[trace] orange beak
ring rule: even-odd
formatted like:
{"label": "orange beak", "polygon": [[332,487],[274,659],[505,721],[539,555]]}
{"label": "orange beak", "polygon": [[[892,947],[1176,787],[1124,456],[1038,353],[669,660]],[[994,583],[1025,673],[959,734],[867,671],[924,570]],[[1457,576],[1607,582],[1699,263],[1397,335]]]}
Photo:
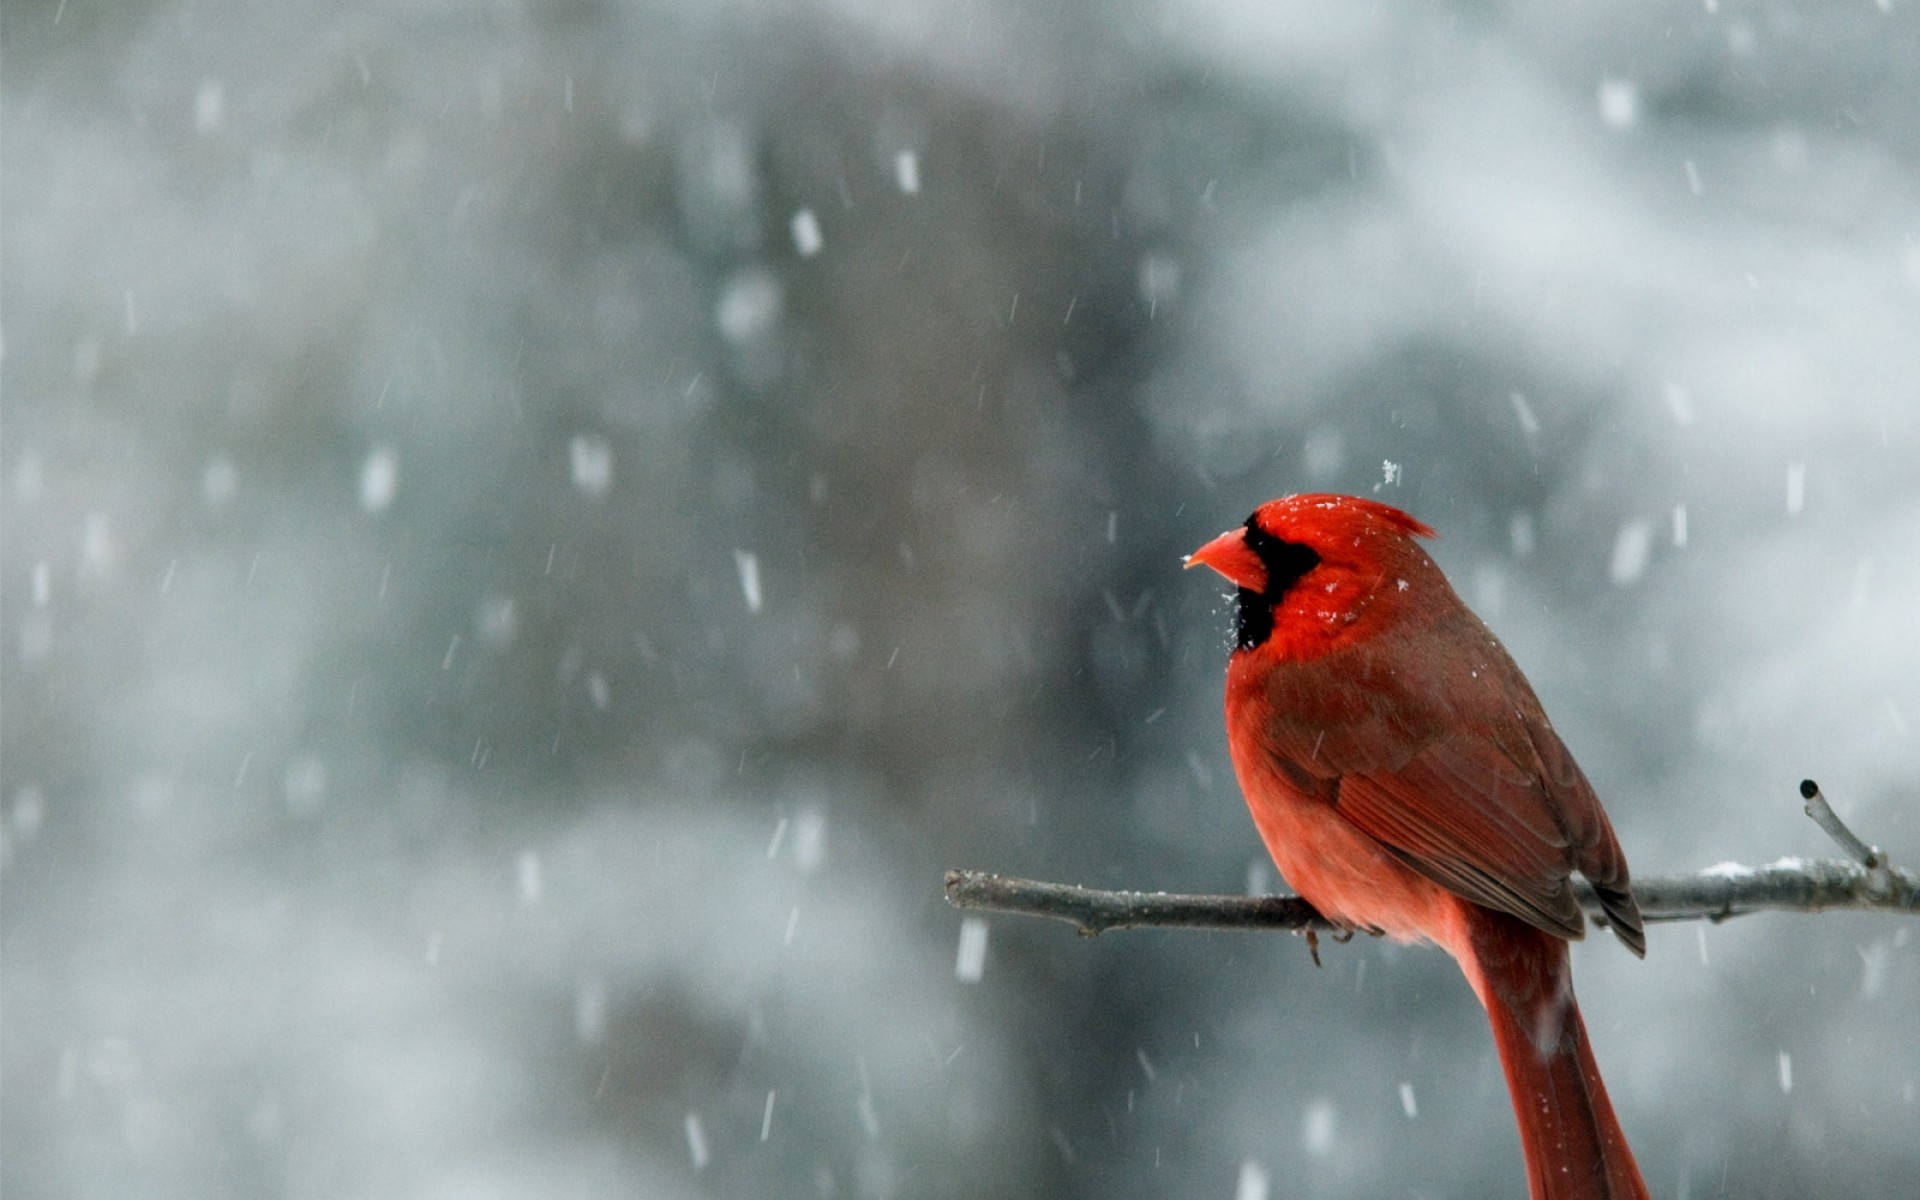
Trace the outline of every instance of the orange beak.
{"label": "orange beak", "polygon": [[1239,588],[1255,592],[1264,592],[1269,581],[1266,566],[1248,542],[1245,527],[1237,527],[1223,533],[1187,556],[1184,561],[1187,568],[1204,565],[1213,569]]}

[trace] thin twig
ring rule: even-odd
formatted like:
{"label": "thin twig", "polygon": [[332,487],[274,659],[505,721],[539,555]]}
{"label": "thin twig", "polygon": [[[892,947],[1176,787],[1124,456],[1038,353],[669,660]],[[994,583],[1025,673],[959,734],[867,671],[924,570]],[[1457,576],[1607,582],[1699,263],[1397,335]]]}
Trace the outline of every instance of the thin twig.
{"label": "thin twig", "polygon": [[1886,857],[1879,848],[1870,846],[1857,837],[1833,810],[1816,781],[1809,778],[1800,783],[1800,793],[1804,800],[1804,812],[1857,861],[1871,870],[1886,866]]}
{"label": "thin twig", "polygon": [[1269,929],[1335,931],[1335,927],[1303,899],[1291,895],[1233,896],[1104,890],[959,869],[946,872],[945,891],[948,902],[958,908],[1043,916],[1072,923],[1088,937],[1110,929],[1149,927],[1227,930]]}
{"label": "thin twig", "polygon": [[[1888,866],[1885,855],[1856,839],[1821,800],[1819,806],[1833,820],[1831,825],[1814,813],[1818,787],[1809,781],[1802,785],[1810,814],[1861,862],[1826,859],[1785,859],[1757,868],[1727,862],[1693,875],[1639,878],[1631,885],[1643,915],[1648,921],[1721,920],[1758,911],[1816,912],[1836,909],[1920,913],[1920,876]],[[1338,930],[1299,896],[1228,896],[1104,890],[963,870],[949,870],[944,884],[948,902],[959,908],[1041,916],[1070,923],[1089,936],[1111,929],[1152,927],[1227,930],[1278,929],[1299,932]],[[1599,902],[1584,881],[1574,881],[1581,904],[1596,922],[1605,923]]]}

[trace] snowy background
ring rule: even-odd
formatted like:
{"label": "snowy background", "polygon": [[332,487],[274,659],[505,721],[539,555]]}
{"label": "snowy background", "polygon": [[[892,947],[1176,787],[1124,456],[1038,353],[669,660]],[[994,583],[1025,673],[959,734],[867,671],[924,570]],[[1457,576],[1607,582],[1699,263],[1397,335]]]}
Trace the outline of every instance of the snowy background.
{"label": "snowy background", "polygon": [[[1083,941],[1057,926],[995,918],[973,981],[940,871],[967,865],[1105,885],[1233,891],[1277,886],[1232,783],[1219,718],[1227,607],[1178,557],[1274,494],[1320,488],[1378,494],[1439,527],[1438,559],[1519,658],[1605,798],[1638,874],[1833,851],[1798,809],[1797,780],[1814,775],[1865,837],[1920,863],[1920,4],[1675,3],[1546,5],[475,2],[396,0],[318,5],[10,0],[4,10],[0,674],[0,1163],[7,1197],[1521,1196],[1517,1142],[1482,1016],[1444,955],[1374,943],[1331,948],[1323,971],[1287,936],[1134,933]],[[1654,929],[1644,964],[1599,938],[1575,950],[1580,993],[1614,1099],[1659,1196],[1899,1195],[1920,1175],[1920,936],[1891,916],[1766,917]]]}

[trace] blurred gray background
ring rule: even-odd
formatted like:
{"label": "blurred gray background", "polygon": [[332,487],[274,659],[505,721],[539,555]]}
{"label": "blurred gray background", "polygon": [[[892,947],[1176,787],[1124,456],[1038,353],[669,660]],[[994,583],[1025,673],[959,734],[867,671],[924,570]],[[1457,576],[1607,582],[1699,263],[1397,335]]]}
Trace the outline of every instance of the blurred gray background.
{"label": "blurred gray background", "polygon": [[[7,0],[4,46],[0,652],[0,1163],[7,1197],[1521,1196],[1517,1142],[1483,1018],[1444,954],[1361,941],[1311,962],[1290,937],[1137,932],[1084,941],[1055,925],[995,918],[974,980],[940,871],[964,865],[1112,886],[1228,891],[1277,887],[1232,781],[1219,719],[1227,607],[1178,557],[1274,494],[1313,489],[1377,494],[1440,528],[1436,557],[1514,651],[1603,794],[1638,874],[1834,852],[1798,809],[1797,780],[1814,775],[1866,838],[1920,863],[1920,5],[1673,3],[1543,5],[475,2],[396,0],[321,5]],[[1575,949],[1580,994],[1617,1107],[1658,1196],[1897,1196],[1920,1174],[1920,941],[1898,918],[1828,915],[1658,927],[1644,964],[1597,938]]]}

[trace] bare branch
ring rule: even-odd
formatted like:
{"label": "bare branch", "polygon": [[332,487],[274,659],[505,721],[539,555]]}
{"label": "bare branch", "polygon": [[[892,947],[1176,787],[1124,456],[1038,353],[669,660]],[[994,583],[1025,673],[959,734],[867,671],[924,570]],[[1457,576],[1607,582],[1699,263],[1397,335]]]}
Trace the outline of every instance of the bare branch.
{"label": "bare branch", "polygon": [[[1861,861],[1784,859],[1758,868],[1725,862],[1693,875],[1635,878],[1632,887],[1643,916],[1650,921],[1719,920],[1760,911],[1817,912],[1836,909],[1920,913],[1920,876],[1888,866],[1884,854],[1860,841],[1834,815],[1811,780],[1801,784],[1809,815]],[[1152,927],[1227,930],[1278,929],[1299,932],[1339,930],[1298,896],[1275,895],[1258,897],[1101,890],[965,870],[949,870],[944,883],[948,902],[959,908],[1041,916],[1070,923],[1087,937],[1111,929]],[[1592,890],[1581,880],[1575,881],[1580,903],[1597,924],[1604,924],[1604,913]]]}
{"label": "bare branch", "polygon": [[[1279,929],[1298,932],[1339,929],[1298,896],[1276,895],[1258,897],[1102,890],[966,870],[949,870],[945,885],[947,900],[958,908],[1040,916],[1072,923],[1086,936],[1112,929],[1152,927],[1227,930]],[[1874,872],[1857,864],[1836,860],[1785,859],[1759,868],[1726,863],[1695,875],[1636,878],[1633,890],[1647,921],[1719,920],[1760,911],[1820,912],[1835,908],[1920,914],[1920,880],[1908,872],[1884,867],[1884,886],[1875,886]],[[1582,881],[1575,881],[1581,903],[1596,923],[1605,923],[1598,900]]]}

